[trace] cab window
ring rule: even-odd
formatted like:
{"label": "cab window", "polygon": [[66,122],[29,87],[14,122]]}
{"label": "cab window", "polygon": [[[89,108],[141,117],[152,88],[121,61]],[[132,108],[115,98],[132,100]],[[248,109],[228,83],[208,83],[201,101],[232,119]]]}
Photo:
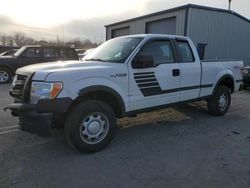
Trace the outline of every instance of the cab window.
{"label": "cab window", "polygon": [[152,56],[154,60],[155,64],[161,64],[170,63],[174,63],[174,59],[173,52],[171,46],[170,41],[155,41],[151,42],[145,46],[143,48],[140,53],[140,55]]}
{"label": "cab window", "polygon": [[39,48],[31,48],[27,49],[23,55],[24,57],[31,58],[35,58],[40,57],[41,51],[41,49]]}
{"label": "cab window", "polygon": [[193,62],[195,61],[194,58],[191,48],[188,42],[186,41],[177,41],[176,44],[179,51],[179,53],[182,59],[182,62]]}

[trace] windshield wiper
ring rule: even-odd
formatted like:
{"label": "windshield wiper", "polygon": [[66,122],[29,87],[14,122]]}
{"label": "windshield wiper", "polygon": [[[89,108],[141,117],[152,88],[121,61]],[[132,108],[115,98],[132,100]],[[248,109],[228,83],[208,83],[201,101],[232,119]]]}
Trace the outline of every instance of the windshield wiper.
{"label": "windshield wiper", "polygon": [[85,59],[85,61],[99,61],[104,62],[106,61],[99,58],[91,58],[89,59]]}

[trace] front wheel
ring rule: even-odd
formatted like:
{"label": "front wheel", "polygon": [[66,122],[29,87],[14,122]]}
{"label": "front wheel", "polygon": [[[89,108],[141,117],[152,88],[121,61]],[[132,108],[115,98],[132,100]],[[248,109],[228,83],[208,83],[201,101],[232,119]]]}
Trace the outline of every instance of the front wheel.
{"label": "front wheel", "polygon": [[220,116],[224,115],[228,110],[230,106],[231,102],[231,93],[229,88],[224,86],[219,86],[217,90],[213,96],[209,99],[207,103],[208,111],[211,115]]}
{"label": "front wheel", "polygon": [[0,68],[0,84],[10,83],[9,82],[11,81],[12,77],[11,73],[8,69],[4,68]]}
{"label": "front wheel", "polygon": [[107,145],[108,145],[114,136],[116,128],[116,120],[114,112],[106,103],[100,101],[92,100],[93,101],[88,101],[80,103],[74,107],[74,109],[70,112],[65,125],[65,133],[67,140],[72,147],[80,152],[96,152],[102,149]]}

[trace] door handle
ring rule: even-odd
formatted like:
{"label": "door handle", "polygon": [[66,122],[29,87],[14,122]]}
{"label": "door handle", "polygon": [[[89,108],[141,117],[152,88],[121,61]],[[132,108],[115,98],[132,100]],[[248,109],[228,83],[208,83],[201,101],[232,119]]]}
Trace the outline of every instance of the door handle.
{"label": "door handle", "polygon": [[175,77],[180,76],[180,69],[173,69],[172,71],[172,75]]}

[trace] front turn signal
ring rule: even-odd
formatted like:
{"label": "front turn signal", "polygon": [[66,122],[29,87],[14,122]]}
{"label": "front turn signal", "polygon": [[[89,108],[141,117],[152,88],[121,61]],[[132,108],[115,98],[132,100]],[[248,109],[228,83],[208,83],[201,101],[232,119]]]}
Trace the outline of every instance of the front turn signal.
{"label": "front turn signal", "polygon": [[54,83],[52,87],[51,94],[51,99],[55,99],[58,95],[62,89],[63,87],[62,83]]}

